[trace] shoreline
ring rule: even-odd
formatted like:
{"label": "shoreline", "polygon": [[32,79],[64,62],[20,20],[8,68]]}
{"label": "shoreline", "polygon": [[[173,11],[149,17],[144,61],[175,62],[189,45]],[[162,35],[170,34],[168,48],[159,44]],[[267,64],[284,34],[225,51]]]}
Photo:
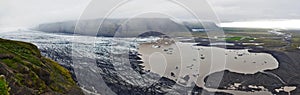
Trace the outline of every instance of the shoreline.
{"label": "shoreline", "polygon": [[[144,63],[143,63],[145,67],[144,69],[148,70],[152,68],[146,68],[150,66],[149,65],[148,66],[146,60],[150,60],[144,57],[146,56],[147,57],[151,57],[151,55],[149,55],[145,54],[150,52],[144,52],[146,51],[150,51],[152,50],[149,48],[143,50],[144,46],[146,46],[150,47],[149,45],[152,45],[148,43],[147,44],[143,43],[139,45],[139,50],[138,50],[140,54],[144,56],[141,56],[143,60]],[[182,73],[181,71],[178,76],[177,72],[178,74],[180,72],[173,71],[175,70],[166,70],[168,71],[166,72],[171,71],[171,75],[167,75],[167,78],[169,78],[178,82],[179,82],[180,77],[185,77],[181,75]],[[166,47],[164,48],[168,48],[171,49],[168,46],[162,46],[158,45],[157,47],[152,47],[153,48],[157,48],[162,49],[164,50],[162,51],[158,51],[160,50],[154,51],[151,52],[157,52],[161,54],[157,55],[152,55],[157,57],[157,56],[161,57],[166,56],[164,57],[173,55],[169,53],[165,53],[168,55],[164,55],[163,52],[168,51],[170,50],[166,50],[162,48]],[[217,48],[226,50],[226,49],[219,47],[210,47],[206,46],[192,45],[192,46],[196,47],[200,48],[198,47],[207,48]],[[234,51],[243,50],[247,50],[245,49],[230,49],[229,50]],[[160,65],[158,66],[163,66],[163,67],[165,66],[167,68],[173,68],[175,67],[173,66],[167,66],[167,67],[164,65]],[[158,73],[163,76],[166,76],[164,75],[169,73],[166,73],[156,72],[157,73]],[[204,75],[202,73],[201,76],[206,76],[211,74],[213,73],[209,73]],[[222,69],[219,70],[217,69],[213,72],[222,71]],[[200,68],[202,67],[199,67],[201,65],[197,65],[193,64],[193,66],[197,66]],[[210,89],[208,88],[207,88],[203,85],[198,87],[203,87],[207,89]],[[174,51],[170,53],[173,53],[177,51],[172,49]],[[156,60],[160,60],[161,59],[153,58]],[[178,67],[181,68],[184,68],[184,66],[180,66],[182,67]],[[168,60],[168,57],[167,58],[167,60],[171,61],[170,60],[169,58]],[[175,76],[177,77],[171,77],[174,75]],[[184,54],[181,55],[187,55],[181,52],[182,53]],[[173,60],[171,62],[174,62],[174,58]],[[172,76],[172,72],[174,73],[176,74],[173,74]],[[223,70],[227,70],[228,68],[227,69],[223,69]],[[167,64],[169,63],[165,63],[163,64]],[[178,66],[175,66],[176,69],[177,67]],[[235,91],[235,93],[239,93],[237,92]],[[153,72],[153,71],[152,69],[151,72]],[[202,80],[205,78],[200,79]],[[157,63],[158,63],[159,62],[154,62]],[[271,68],[274,69],[276,68]],[[196,79],[198,78],[193,78]],[[194,42],[193,44],[195,44]],[[142,48],[142,52],[141,50]],[[183,58],[185,58],[184,56]],[[155,64],[157,65],[159,64]],[[153,66],[155,66],[154,64]],[[157,66],[156,68],[158,68]],[[157,69],[156,71],[158,71]],[[197,72],[199,72],[198,70]],[[188,82],[187,84],[189,84]],[[214,90],[216,90],[215,88]],[[179,46],[180,48],[180,45]],[[177,60],[177,57],[176,58]],[[195,62],[195,59],[194,60]],[[155,69],[154,71],[155,72]],[[198,76],[199,78],[199,75]]]}

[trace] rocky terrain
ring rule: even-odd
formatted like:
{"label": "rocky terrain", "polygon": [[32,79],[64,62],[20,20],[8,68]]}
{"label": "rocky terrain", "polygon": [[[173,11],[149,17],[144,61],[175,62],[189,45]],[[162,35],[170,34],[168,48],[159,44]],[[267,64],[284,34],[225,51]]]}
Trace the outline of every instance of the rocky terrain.
{"label": "rocky terrain", "polygon": [[[300,69],[299,65],[300,59],[299,61],[300,52],[299,50],[281,51],[270,50],[262,49],[264,50],[259,50],[251,51],[256,53],[260,52],[269,53],[271,54],[278,60],[279,64],[279,68],[272,70],[267,70],[263,72],[258,72],[254,74],[245,74],[228,71],[229,70],[214,73],[208,76],[211,80],[206,80],[206,86],[212,88],[227,89],[235,83],[241,83],[241,85],[235,90],[250,91],[260,91],[265,89],[263,89],[254,87],[254,88],[249,87],[250,85],[253,86],[261,86],[274,94],[281,95],[288,95],[288,92],[284,91],[276,91],[276,89],[279,89],[283,87],[297,87],[291,91],[291,95],[296,95],[300,94],[300,81],[299,83],[300,77],[298,73]],[[213,78],[218,76],[221,74],[225,74],[222,76],[224,76],[220,84],[216,85],[213,84]]]}

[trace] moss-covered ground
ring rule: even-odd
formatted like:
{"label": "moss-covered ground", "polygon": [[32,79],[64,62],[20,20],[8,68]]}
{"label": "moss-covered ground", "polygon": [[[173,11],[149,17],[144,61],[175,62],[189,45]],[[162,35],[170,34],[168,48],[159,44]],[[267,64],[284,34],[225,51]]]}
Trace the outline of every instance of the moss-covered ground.
{"label": "moss-covered ground", "polygon": [[[9,93],[14,94],[20,94],[24,95],[35,94],[70,94],[74,93],[78,94],[82,94],[81,90],[73,80],[69,71],[61,66],[56,62],[42,56],[41,56],[40,52],[36,46],[32,44],[23,42],[15,41],[0,39],[0,75],[4,75],[6,77],[6,81],[3,82],[1,77],[0,82],[1,87],[7,83],[10,89]],[[1,91],[6,88],[1,88],[0,87]]]}

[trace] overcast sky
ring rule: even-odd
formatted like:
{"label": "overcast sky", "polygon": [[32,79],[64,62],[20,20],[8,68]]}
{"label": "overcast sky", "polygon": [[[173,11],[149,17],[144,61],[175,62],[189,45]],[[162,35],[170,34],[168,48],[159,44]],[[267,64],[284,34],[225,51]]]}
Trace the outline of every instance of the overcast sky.
{"label": "overcast sky", "polygon": [[259,20],[278,19],[300,19],[300,8],[299,3],[300,5],[300,0],[209,0],[212,6],[215,10],[217,15],[219,16],[221,20],[225,21],[248,20]]}
{"label": "overcast sky", "polygon": [[[62,21],[69,20],[75,20],[79,18],[81,14],[88,5],[91,0],[0,0],[0,27],[7,27],[22,26],[26,25],[29,26],[34,25],[39,23],[52,22]],[[260,20],[283,19],[300,19],[300,0],[208,0],[209,3],[214,10],[214,11],[221,21],[231,21]],[[149,0],[144,1],[144,3],[132,3],[131,7],[127,9],[134,10],[138,5],[139,7],[153,3],[153,5],[157,4],[162,6],[166,3],[149,2]],[[182,15],[182,11],[175,11],[180,9],[173,5],[168,8],[161,9],[165,11],[170,11],[177,12],[177,15],[181,15],[181,17],[185,18],[185,15]],[[98,6],[105,6],[108,0],[99,0],[103,2]],[[157,10],[161,8],[156,7]],[[123,1],[119,0],[117,1]],[[201,8],[201,6],[198,7]]]}

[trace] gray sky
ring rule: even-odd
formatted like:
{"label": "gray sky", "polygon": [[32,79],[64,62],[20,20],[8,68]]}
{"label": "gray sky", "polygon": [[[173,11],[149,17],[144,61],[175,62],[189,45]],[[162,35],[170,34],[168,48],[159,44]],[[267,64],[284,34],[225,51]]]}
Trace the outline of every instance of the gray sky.
{"label": "gray sky", "polygon": [[[23,25],[29,26],[34,25],[39,23],[52,22],[62,21],[69,20],[74,20],[78,19],[83,11],[88,5],[91,0],[0,0],[0,27],[6,27],[25,26]],[[256,20],[282,19],[300,19],[300,0],[208,0],[210,4],[221,21],[233,21]],[[169,8],[161,8],[154,6],[152,7],[157,9],[161,9],[165,11],[171,11],[175,14],[180,16],[178,17],[189,18],[183,15],[182,8],[178,8],[174,5],[170,5]],[[157,6],[164,6],[164,2],[158,4],[157,2],[151,2],[147,0],[135,6],[136,3],[132,3],[131,7],[126,9],[134,10],[145,5],[153,4],[153,5],[157,4]],[[105,5],[109,0],[100,0],[101,2],[100,6]],[[126,14],[125,10],[122,11]],[[119,0],[117,1],[123,1]]]}
{"label": "gray sky", "polygon": [[300,0],[209,0],[211,4],[220,18],[221,20],[226,21],[249,20],[259,20],[278,19],[300,19]]}
{"label": "gray sky", "polygon": [[77,19],[82,11],[87,5],[89,1],[90,0],[0,0],[0,27],[2,26],[6,26],[11,27],[28,25],[30,26],[38,23],[49,22],[61,21],[68,20]]}

